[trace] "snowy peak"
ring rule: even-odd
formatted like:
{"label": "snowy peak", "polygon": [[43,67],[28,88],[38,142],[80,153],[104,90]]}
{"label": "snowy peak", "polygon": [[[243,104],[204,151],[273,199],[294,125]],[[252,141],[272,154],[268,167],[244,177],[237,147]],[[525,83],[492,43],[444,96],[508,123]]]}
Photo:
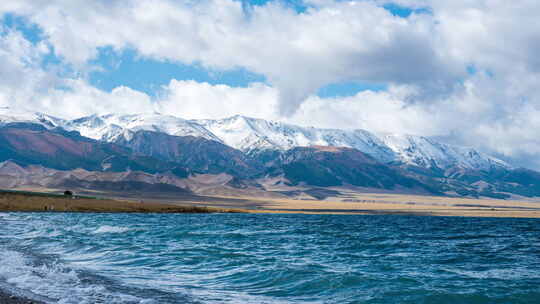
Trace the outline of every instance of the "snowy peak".
{"label": "snowy peak", "polygon": [[8,107],[0,107],[0,125],[4,125],[14,123],[28,123],[39,124],[48,129],[54,128],[60,126],[62,126],[65,122],[65,120],[52,116],[42,113],[15,109]]}
{"label": "snowy peak", "polygon": [[284,151],[296,147],[324,146],[345,147],[357,149],[384,163],[396,162],[419,166],[427,168],[438,167],[444,169],[457,166],[468,169],[490,169],[496,167],[510,168],[510,166],[502,161],[479,152],[471,148],[459,147],[444,144],[427,137],[407,135],[383,134],[376,134],[363,130],[324,129],[309,127],[302,127],[286,123],[246,117],[238,115],[223,119],[209,120],[185,120],[174,116],[157,114],[143,114],[139,115],[115,115],[91,116],[71,121],[66,124],[65,129],[79,131],[83,136],[113,142],[122,137],[129,140],[134,132],[141,130],[160,132],[177,136],[188,136],[201,137],[223,143],[229,146],[247,153],[265,150],[277,150]]}
{"label": "snowy peak", "polygon": [[219,141],[219,139],[203,127],[195,123],[176,117],[167,115],[155,114],[127,115],[118,115],[111,114],[99,116],[94,115],[67,122],[64,126],[65,129],[72,131],[78,131],[84,136],[98,140],[102,140],[110,142],[117,141],[121,136],[127,139],[131,138],[132,134],[138,131],[150,131],[168,134],[178,136],[187,136],[202,137],[208,139]]}
{"label": "snowy peak", "polygon": [[226,144],[240,150],[245,151],[260,149],[273,149],[286,150],[296,146],[307,146],[309,141],[304,133],[298,130],[298,127],[286,125],[281,123],[259,119],[245,117],[237,115],[232,117],[219,120],[197,120],[196,122],[203,126],[217,136]]}
{"label": "snowy peak", "polygon": [[83,136],[94,139],[99,140],[104,140],[110,142],[114,141],[117,137],[123,134],[125,130],[119,126],[114,124],[110,124],[102,117],[95,115],[85,117],[68,122],[62,127],[70,131],[77,131]]}
{"label": "snowy peak", "polygon": [[364,130],[323,129],[310,127],[301,127],[284,123],[240,116],[234,116],[229,118],[218,120],[202,120],[196,121],[218,137],[223,143],[246,152],[257,150],[272,149],[285,151],[295,147],[328,146],[353,148],[365,153],[384,163],[396,162],[428,168],[437,167],[443,169],[454,167],[459,167],[467,169],[484,170],[495,168],[511,168],[507,163],[470,148],[448,145],[427,137],[407,135],[374,134]]}
{"label": "snowy peak", "polygon": [[269,121],[239,116],[234,116],[229,118],[218,120],[198,120],[197,122],[206,128],[222,140],[223,143],[246,152],[269,149],[286,150],[296,147],[321,146],[333,146],[354,148],[368,154],[377,159],[387,162],[393,160],[395,157],[394,153],[379,140],[375,135],[363,130],[356,130],[350,131],[334,129],[322,129],[301,127],[289,124],[273,121]]}
{"label": "snowy peak", "polygon": [[40,113],[18,111],[8,108],[0,108],[0,125],[17,122],[25,122],[38,123],[49,129],[59,127],[72,131],[77,131],[83,136],[109,142],[116,142],[122,139],[130,140],[137,131],[151,131],[176,136],[192,136],[217,141],[247,153],[253,153],[265,150],[277,150],[284,151],[297,147],[325,146],[354,148],[384,163],[403,163],[428,168],[437,167],[443,169],[454,167],[478,170],[488,170],[494,168],[511,168],[509,164],[471,148],[459,147],[445,144],[428,137],[390,134],[376,134],[363,130],[346,130],[305,127],[274,121],[246,117],[238,115],[222,119],[208,120],[187,120],[169,115],[155,114],[121,115],[112,114],[106,115],[94,115],[68,121]]}
{"label": "snowy peak", "polygon": [[440,143],[430,138],[419,136],[387,134],[380,136],[385,145],[394,151],[401,162],[408,164],[415,165],[427,168],[436,167],[443,169],[456,166],[467,169],[485,170],[495,168],[511,168],[508,164],[503,161],[480,152],[472,148],[464,147],[459,147]]}

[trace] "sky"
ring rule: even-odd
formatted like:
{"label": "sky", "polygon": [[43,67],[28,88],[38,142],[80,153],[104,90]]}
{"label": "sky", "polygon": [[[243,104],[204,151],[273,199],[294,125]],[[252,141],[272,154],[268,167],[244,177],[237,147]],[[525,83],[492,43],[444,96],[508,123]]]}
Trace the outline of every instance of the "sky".
{"label": "sky", "polygon": [[355,0],[196,0],[20,0],[0,2],[0,105],[42,112],[66,118],[74,118],[92,114],[157,112],[187,118],[220,118],[238,114],[316,127],[356,129],[437,137],[458,145],[471,146],[521,165],[540,169],[540,51],[540,3],[532,0],[509,1],[505,0]]}

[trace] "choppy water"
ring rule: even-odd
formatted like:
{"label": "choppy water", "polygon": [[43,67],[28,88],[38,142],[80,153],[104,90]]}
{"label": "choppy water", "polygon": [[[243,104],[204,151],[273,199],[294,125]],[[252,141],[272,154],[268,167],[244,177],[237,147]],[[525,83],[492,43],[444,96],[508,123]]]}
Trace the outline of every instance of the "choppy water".
{"label": "choppy water", "polygon": [[384,216],[288,215],[214,214],[203,215],[90,214],[0,213],[0,283],[43,296],[53,303],[382,303],[540,303],[540,221],[529,219],[496,219]]}

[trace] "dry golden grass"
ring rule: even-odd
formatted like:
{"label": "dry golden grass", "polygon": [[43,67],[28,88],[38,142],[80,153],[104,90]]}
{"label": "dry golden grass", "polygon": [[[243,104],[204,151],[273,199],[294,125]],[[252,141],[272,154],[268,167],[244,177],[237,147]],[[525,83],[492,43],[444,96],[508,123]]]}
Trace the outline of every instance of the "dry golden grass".
{"label": "dry golden grass", "polygon": [[240,210],[228,209],[198,206],[182,206],[160,203],[140,203],[136,202],[105,199],[73,198],[35,195],[11,193],[0,193],[0,211],[14,211],[37,212],[53,211],[56,212],[127,212],[150,213],[214,213],[237,212],[243,212]]}
{"label": "dry golden grass", "polygon": [[[244,198],[257,208],[251,212],[268,213],[350,214],[406,214],[436,216],[496,217],[507,217],[540,218],[540,202],[502,200],[458,198],[416,195],[382,194],[374,193],[348,193],[346,202],[341,198],[330,198],[324,201],[310,200],[278,199],[263,199],[252,197]],[[241,203],[233,207],[243,208]]]}

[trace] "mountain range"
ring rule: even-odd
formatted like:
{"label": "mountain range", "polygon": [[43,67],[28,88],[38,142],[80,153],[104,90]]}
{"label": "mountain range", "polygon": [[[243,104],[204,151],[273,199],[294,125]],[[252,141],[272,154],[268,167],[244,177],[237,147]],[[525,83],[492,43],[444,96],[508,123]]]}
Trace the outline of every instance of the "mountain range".
{"label": "mountain range", "polygon": [[429,137],[400,134],[383,134],[360,130],[320,129],[240,116],[214,120],[188,120],[164,114],[96,115],[68,120],[41,113],[36,113],[0,107],[0,187],[69,187],[100,190],[134,191],[138,190],[201,193],[207,194],[217,190],[231,194],[249,191],[261,195],[276,193],[283,195],[305,195],[311,189],[340,187],[459,196],[507,198],[513,196],[540,196],[540,174],[532,170],[517,168],[503,161],[472,148],[450,145]]}

